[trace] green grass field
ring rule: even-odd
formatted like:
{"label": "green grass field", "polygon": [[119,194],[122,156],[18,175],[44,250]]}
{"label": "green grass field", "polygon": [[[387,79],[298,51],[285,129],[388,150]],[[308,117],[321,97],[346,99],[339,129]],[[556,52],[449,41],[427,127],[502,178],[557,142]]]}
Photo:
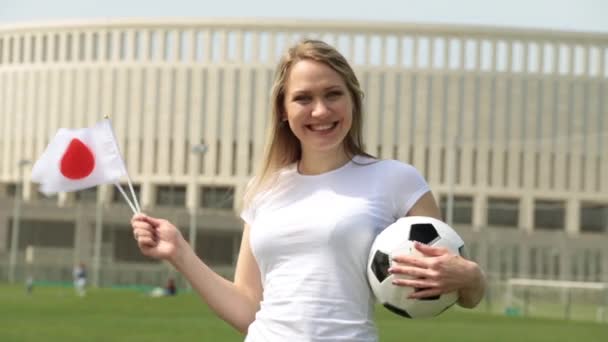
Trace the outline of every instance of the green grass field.
{"label": "green grass field", "polygon": [[[215,317],[194,294],[182,294],[172,298],[151,298],[140,292],[125,289],[117,290],[108,289],[90,290],[85,298],[78,298],[71,288],[53,287],[37,287],[31,296],[25,294],[22,288],[0,286],[0,342],[40,341],[143,341],[147,342],[212,341],[242,341],[243,337],[225,323]],[[538,341],[555,342],[563,341],[608,342],[608,324],[489,315],[480,312],[452,309],[441,316],[430,320],[408,320],[397,317],[379,306],[377,317],[381,341],[391,341],[458,342],[495,341],[514,342]]]}

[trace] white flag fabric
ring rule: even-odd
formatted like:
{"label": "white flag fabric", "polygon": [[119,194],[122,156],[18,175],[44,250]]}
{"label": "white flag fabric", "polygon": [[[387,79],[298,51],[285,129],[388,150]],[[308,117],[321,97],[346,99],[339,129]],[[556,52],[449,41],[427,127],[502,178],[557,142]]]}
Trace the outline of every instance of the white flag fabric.
{"label": "white flag fabric", "polygon": [[35,182],[40,183],[39,190],[47,196],[58,192],[66,192],[75,191],[103,184],[114,183],[126,174],[126,169],[117,144],[109,118],[105,119],[92,127],[79,129],[70,129],[60,128],[41,156],[33,166],[31,178]]}

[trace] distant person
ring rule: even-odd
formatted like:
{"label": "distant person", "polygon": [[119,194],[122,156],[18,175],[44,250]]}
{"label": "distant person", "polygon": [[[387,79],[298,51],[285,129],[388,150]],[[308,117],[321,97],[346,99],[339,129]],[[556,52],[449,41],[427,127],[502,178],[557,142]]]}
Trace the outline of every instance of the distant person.
{"label": "distant person", "polygon": [[149,296],[154,297],[158,297],[173,296],[177,295],[177,289],[174,278],[169,278],[165,286],[163,287],[156,287],[151,290],[148,294]]}
{"label": "distant person", "polygon": [[[365,152],[362,142],[363,120],[362,92],[356,75],[346,60],[336,49],[321,41],[305,40],[290,48],[277,66],[271,98],[270,137],[262,167],[248,188],[242,214],[245,225],[233,282],[225,279],[210,269],[196,254],[175,226],[168,221],[143,214],[135,214],[131,221],[134,236],[143,255],[168,261],[189,280],[193,288],[218,316],[246,335],[246,342],[277,341],[364,341],[378,341],[374,320],[374,298],[366,278],[366,267],[370,248],[376,235],[402,216],[427,216],[440,219],[440,212],[427,182],[413,166],[397,160],[380,160]],[[481,301],[485,288],[485,278],[478,264],[441,248],[419,244],[415,247],[426,257],[401,255],[389,272],[409,276],[399,279],[395,285],[423,289],[412,294],[410,298],[427,298],[454,291],[459,292],[459,304],[470,309]]]}
{"label": "distant person", "polygon": [[165,292],[167,296],[174,296],[177,294],[177,290],[175,282],[173,278],[169,278],[165,289]]}
{"label": "distant person", "polygon": [[30,295],[33,293],[34,287],[34,281],[33,276],[29,275],[26,279],[25,286],[26,294]]}
{"label": "distant person", "polygon": [[84,297],[86,294],[87,274],[86,269],[83,263],[79,263],[79,264],[75,266],[73,271],[74,285],[76,292],[80,297]]}

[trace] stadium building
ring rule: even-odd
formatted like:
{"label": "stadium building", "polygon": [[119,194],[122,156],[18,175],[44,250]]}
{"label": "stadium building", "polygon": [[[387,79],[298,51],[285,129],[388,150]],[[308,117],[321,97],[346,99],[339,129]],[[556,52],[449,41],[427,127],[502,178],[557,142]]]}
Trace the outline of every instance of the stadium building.
{"label": "stadium building", "polygon": [[83,262],[94,270],[94,282],[101,284],[163,284],[168,267],[140,255],[129,228],[131,212],[115,187],[107,186],[46,198],[29,179],[32,165],[59,127],[86,127],[110,115],[131,178],[145,212],[174,221],[194,244],[199,255],[222,273],[231,275],[238,251],[242,226],[239,214],[245,187],[262,155],[269,112],[269,92],[275,66],[284,47],[304,37],[320,38],[336,46],[355,67],[365,93],[364,140],[367,151],[381,158],[392,158],[411,163],[426,176],[447,220],[464,236],[470,257],[478,261],[494,281],[514,277],[608,282],[608,51],[608,35],[602,34],[462,26],[313,21],[203,20],[122,20],[17,24],[0,26],[0,280],[22,281],[28,274],[45,281],[69,281],[73,264]]}

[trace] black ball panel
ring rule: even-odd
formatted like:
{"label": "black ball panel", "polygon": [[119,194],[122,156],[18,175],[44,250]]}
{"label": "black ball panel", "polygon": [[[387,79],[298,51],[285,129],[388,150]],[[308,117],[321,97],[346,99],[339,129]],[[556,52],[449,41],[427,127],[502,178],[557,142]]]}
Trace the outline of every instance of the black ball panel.
{"label": "black ball panel", "polygon": [[[438,300],[440,297],[440,295],[436,295],[436,296],[427,297],[423,298],[421,298],[418,300],[427,301]],[[416,292],[419,292],[427,289],[425,288],[414,288],[415,293]]]}
{"label": "black ball panel", "polygon": [[437,239],[439,238],[439,234],[435,228],[431,223],[420,223],[416,224],[412,224],[411,226],[409,240],[412,241],[417,241],[429,245]]}
{"label": "black ball panel", "polygon": [[442,310],[437,314],[437,316],[448,310],[450,308],[455,304],[456,304],[456,300],[455,302],[448,305]]}
{"label": "black ball panel", "polygon": [[390,275],[388,271],[390,264],[389,255],[377,250],[374,256],[372,261],[371,266],[372,271],[377,279],[380,283],[386,279]]}
{"label": "black ball panel", "polygon": [[466,251],[465,252],[465,247],[463,244],[460,248],[459,246],[458,252],[459,250],[459,255],[465,258],[467,258]]}
{"label": "black ball panel", "polygon": [[396,307],[388,303],[384,303],[383,305],[389,310],[394,313],[407,318],[412,318],[410,314],[408,314],[408,312],[402,309]]}

